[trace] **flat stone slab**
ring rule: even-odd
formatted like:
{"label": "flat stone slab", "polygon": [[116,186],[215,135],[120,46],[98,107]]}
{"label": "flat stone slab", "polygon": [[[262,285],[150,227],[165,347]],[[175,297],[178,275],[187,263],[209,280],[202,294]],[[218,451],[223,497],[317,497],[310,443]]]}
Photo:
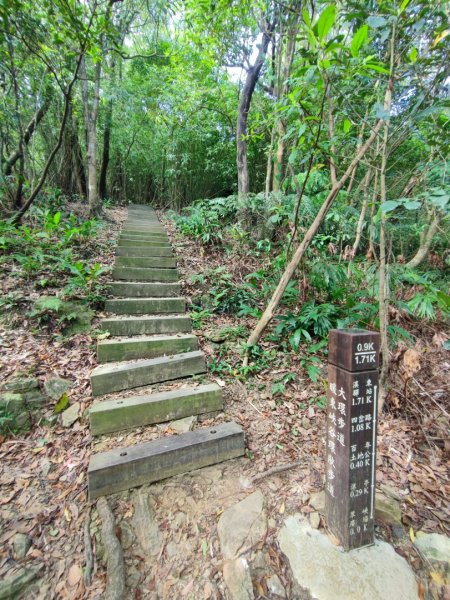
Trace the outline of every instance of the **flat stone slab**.
{"label": "flat stone slab", "polygon": [[119,239],[119,247],[159,247],[172,248],[168,240],[169,239],[155,239],[141,238],[137,239],[132,237],[124,237]]}
{"label": "flat stone slab", "polygon": [[124,282],[118,281],[109,284],[109,290],[110,294],[117,297],[132,298],[163,298],[176,297],[180,295],[181,288],[179,282],[170,282],[166,283],[156,282],[145,283],[141,282]]}
{"label": "flat stone slab", "polygon": [[425,533],[421,531],[417,531],[414,544],[425,558],[430,561],[434,561],[446,563],[450,568],[450,538],[443,534],[431,533]]}
{"label": "flat stone slab", "polygon": [[219,520],[217,528],[222,552],[225,559],[235,559],[257,544],[259,540],[263,540],[267,531],[267,521],[264,511],[264,498],[262,492],[258,490],[248,496],[243,500],[232,506],[223,512]]}
{"label": "flat stone slab", "polygon": [[119,256],[116,258],[115,265],[118,267],[123,267],[164,268],[176,268],[177,262],[175,258],[169,257],[153,257],[131,256]]}
{"label": "flat stone slab", "polygon": [[149,268],[127,267],[113,267],[112,276],[115,280],[161,282],[173,282],[178,281],[178,273],[176,269],[172,268]]}
{"label": "flat stone slab", "polygon": [[221,388],[215,384],[207,384],[194,387],[182,388],[173,391],[135,396],[112,400],[104,400],[96,403],[90,408],[89,416],[92,435],[99,435],[150,424],[154,424],[196,415],[223,410],[223,397]]}
{"label": "flat stone slab", "polygon": [[191,334],[174,334],[172,335],[141,336],[119,339],[108,339],[99,341],[97,347],[97,359],[99,363],[103,363],[154,357],[175,354],[198,350],[198,340],[196,336]]}
{"label": "flat stone slab", "polygon": [[192,329],[191,319],[187,316],[183,315],[174,315],[169,317],[161,316],[156,316],[150,317],[146,316],[124,317],[116,317],[107,319],[103,319],[100,323],[100,328],[109,332],[115,336],[153,335],[172,333],[190,333]]}
{"label": "flat stone slab", "polygon": [[169,314],[184,313],[186,308],[186,302],[184,298],[134,298],[112,299],[106,300],[105,305],[106,311],[113,313],[130,315],[137,314]]}
{"label": "flat stone slab", "polygon": [[289,560],[295,578],[299,586],[307,590],[317,600],[418,600],[418,588],[413,572],[406,561],[387,543],[377,540],[374,545],[345,553],[332,543],[327,536],[312,528],[303,516],[288,516],[278,536],[280,548]]}
{"label": "flat stone slab", "polygon": [[113,363],[99,366],[91,372],[91,384],[93,396],[98,396],[111,393],[191,376],[206,372],[204,353],[198,351],[151,359],[145,359],[122,363]]}
{"label": "flat stone slab", "polygon": [[202,429],[175,436],[168,437],[127,448],[97,454],[91,457],[88,473],[89,500],[93,501],[100,496],[135,487],[144,484],[153,482],[244,455],[245,450],[244,431],[235,423],[231,422],[218,425],[214,428]]}
{"label": "flat stone slab", "polygon": [[152,246],[148,247],[144,246],[118,246],[116,250],[116,256],[126,256],[133,257],[131,256],[142,257],[156,257],[163,256],[172,257],[173,255],[172,248],[169,246]]}

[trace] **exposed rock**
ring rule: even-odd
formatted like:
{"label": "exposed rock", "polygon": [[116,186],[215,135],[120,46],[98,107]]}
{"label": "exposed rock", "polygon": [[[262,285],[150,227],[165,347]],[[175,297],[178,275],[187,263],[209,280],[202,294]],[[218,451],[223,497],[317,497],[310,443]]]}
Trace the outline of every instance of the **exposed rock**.
{"label": "exposed rock", "polygon": [[345,553],[332,543],[327,536],[312,528],[301,515],[287,517],[278,537],[280,548],[289,560],[296,581],[300,587],[307,590],[316,600],[382,600],[390,598],[397,600],[414,600],[418,598],[417,586],[413,571],[402,557],[398,555],[390,545],[378,540],[372,546]]}
{"label": "exposed rock", "polygon": [[450,568],[450,538],[443,534],[431,533],[425,533],[421,531],[417,532],[414,544],[424,557],[429,560],[446,563]]}
{"label": "exposed rock", "polygon": [[228,560],[224,563],[223,572],[223,577],[229,593],[229,600],[254,600],[253,588],[249,566],[246,560],[242,557],[234,560]]}
{"label": "exposed rock", "polygon": [[267,586],[271,595],[282,598],[286,598],[286,593],[284,588],[280,580],[276,574],[273,574],[270,578],[266,580]]}
{"label": "exposed rock", "polygon": [[318,512],[312,512],[311,514],[310,512],[309,518],[311,526],[315,529],[318,529],[320,525],[320,516]]}
{"label": "exposed rock", "polygon": [[166,549],[166,553],[169,558],[171,558],[175,557],[178,553],[178,547],[176,543],[172,541],[171,541],[167,544]]}
{"label": "exposed rock", "polygon": [[14,428],[27,429],[30,427],[31,423],[29,412],[26,406],[23,395],[15,392],[6,392],[0,395],[0,409],[4,423],[4,427],[14,429]]}
{"label": "exposed rock", "polygon": [[321,490],[323,491],[317,492],[312,494],[309,503],[309,505],[313,508],[318,512],[322,514],[326,513],[325,512],[325,491]]}
{"label": "exposed rock", "polygon": [[14,537],[13,544],[14,552],[16,559],[21,559],[25,557],[28,551],[31,546],[31,539],[25,534],[21,533],[17,533]]}
{"label": "exposed rock", "polygon": [[43,569],[44,565],[40,564],[41,565],[34,566],[28,569],[21,569],[12,575],[0,581],[0,600],[14,599],[17,598],[27,585],[33,582],[34,579],[38,576],[39,572]]}
{"label": "exposed rock", "polygon": [[238,556],[256,544],[259,540],[263,538],[267,531],[267,520],[263,510],[264,504],[263,494],[258,490],[240,502],[227,509],[221,516],[218,523],[218,532],[223,556],[227,559],[232,559]]}
{"label": "exposed rock", "polygon": [[133,543],[134,539],[134,534],[131,526],[128,521],[123,520],[120,524],[120,530],[121,532],[120,539],[122,547],[125,550],[131,547]]}
{"label": "exposed rock", "polygon": [[59,378],[52,378],[45,381],[44,386],[45,391],[48,396],[52,399],[57,401],[71,388],[72,384],[71,382],[65,379]]}
{"label": "exposed rock", "polygon": [[138,490],[133,495],[134,512],[132,524],[135,534],[145,554],[150,557],[158,555],[161,547],[162,537],[156,519],[156,515],[148,493],[143,490]]}
{"label": "exposed rock", "polygon": [[220,343],[224,342],[227,338],[228,336],[227,331],[222,329],[218,329],[216,330],[211,330],[204,333],[204,337],[209,341],[211,341],[215,343]]}
{"label": "exposed rock", "polygon": [[169,427],[178,433],[185,433],[192,430],[193,427],[196,422],[196,416],[190,416],[172,422]]}
{"label": "exposed rock", "polygon": [[31,377],[21,376],[17,376],[2,385],[0,389],[19,393],[24,393],[33,391],[39,388],[39,384],[37,378]]}
{"label": "exposed rock", "polygon": [[261,550],[253,553],[252,558],[251,566],[252,572],[256,575],[262,576],[266,572],[267,568],[266,553]]}
{"label": "exposed rock", "polygon": [[377,491],[375,497],[375,518],[388,525],[396,525],[401,524],[401,509],[398,501],[391,497],[387,497],[382,493]]}
{"label": "exposed rock", "polygon": [[65,427],[69,427],[79,418],[80,404],[79,402],[76,402],[67,409],[62,413],[62,425]]}

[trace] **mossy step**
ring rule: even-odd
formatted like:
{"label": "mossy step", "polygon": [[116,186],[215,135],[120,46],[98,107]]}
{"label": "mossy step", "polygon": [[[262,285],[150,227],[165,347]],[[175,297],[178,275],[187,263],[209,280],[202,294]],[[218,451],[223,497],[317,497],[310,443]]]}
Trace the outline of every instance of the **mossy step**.
{"label": "mossy step", "polygon": [[163,227],[157,226],[150,227],[144,228],[139,228],[135,226],[131,226],[123,226],[121,233],[121,235],[129,235],[127,234],[136,235],[167,235],[166,231]]}
{"label": "mossy step", "polygon": [[223,410],[223,397],[221,388],[215,384],[192,387],[176,389],[172,391],[128,397],[111,400],[105,400],[94,403],[89,412],[91,435],[99,435],[142,426],[149,425],[196,415]]}
{"label": "mossy step", "polygon": [[130,257],[134,256],[139,257],[172,257],[173,255],[172,248],[169,246],[159,246],[155,247],[135,246],[127,247],[119,246],[116,250],[116,256],[126,256]]}
{"label": "mossy step", "polygon": [[119,267],[139,267],[148,268],[152,267],[159,268],[176,268],[177,262],[175,258],[167,257],[163,257],[123,256],[118,256],[115,261],[115,265]]}
{"label": "mossy step", "polygon": [[184,313],[186,308],[186,303],[184,298],[178,297],[172,297],[168,298],[134,298],[112,299],[106,299],[105,306],[107,312],[125,315],[145,314],[149,315],[154,314],[169,314]]}
{"label": "mossy step", "polygon": [[118,297],[131,298],[135,298],[139,297],[148,298],[175,297],[180,295],[180,285],[178,282],[172,283],[166,283],[152,282],[148,283],[136,282],[125,282],[117,281],[109,284],[109,291],[111,295]]}
{"label": "mossy step", "polygon": [[171,245],[168,240],[160,239],[152,240],[144,239],[126,238],[126,237],[120,239],[118,243],[118,247],[124,248],[125,247],[132,247],[157,248],[166,248],[171,249]]}
{"label": "mossy step", "polygon": [[178,273],[176,269],[172,268],[150,268],[128,267],[113,267],[112,276],[115,280],[135,281],[150,282],[174,282],[178,281]]}
{"label": "mossy step", "polygon": [[182,333],[169,335],[141,336],[131,337],[120,339],[108,339],[99,341],[97,345],[97,359],[99,363],[113,362],[147,358],[154,358],[160,356],[178,354],[198,350],[198,340],[196,336],[191,334],[183,334]]}
{"label": "mossy step", "polygon": [[120,235],[120,239],[124,238],[143,239],[168,239],[167,233],[165,231],[157,232],[130,231],[123,230]]}
{"label": "mossy step", "polygon": [[91,384],[93,396],[100,396],[106,394],[182,378],[206,372],[205,355],[199,351],[195,351],[175,355],[148,359],[144,359],[128,362],[112,363],[96,367],[91,374]]}
{"label": "mossy step", "polygon": [[115,336],[152,335],[172,333],[190,333],[192,329],[192,325],[190,317],[183,315],[173,315],[169,316],[153,316],[118,317],[103,319],[100,323],[100,328]]}
{"label": "mossy step", "polygon": [[219,424],[213,428],[204,428],[174,436],[162,438],[134,446],[92,455],[88,470],[88,478],[89,500],[92,501],[101,496],[168,478],[183,473],[242,456],[245,452],[245,442],[244,433],[240,426],[233,422]]}

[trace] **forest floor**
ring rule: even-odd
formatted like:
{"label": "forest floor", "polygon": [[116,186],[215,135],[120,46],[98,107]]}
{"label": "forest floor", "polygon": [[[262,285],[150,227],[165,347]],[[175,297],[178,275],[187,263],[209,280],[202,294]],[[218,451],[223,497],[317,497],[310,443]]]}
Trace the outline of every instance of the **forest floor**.
{"label": "forest floor", "polygon": [[[280,353],[249,379],[216,372],[223,356],[237,364],[239,339],[222,333],[251,327],[255,321],[249,317],[213,313],[195,332],[214,370],[208,377],[223,386],[226,402],[224,412],[201,426],[234,419],[246,432],[247,457],[141,488],[147,495],[158,527],[147,534],[156,541],[157,551],[150,562],[136,522],[139,492],[116,493],[110,499],[125,557],[129,598],[183,598],[199,600],[226,597],[216,522],[226,509],[258,489],[263,494],[268,525],[263,543],[253,549],[255,598],[274,598],[267,582],[276,574],[289,599],[298,597],[287,560],[278,546],[277,535],[287,514],[317,514],[310,500],[324,486],[325,411],[324,407],[326,363],[319,384],[313,384],[305,374],[300,355]],[[175,433],[169,424],[145,428],[92,442],[87,419],[82,416],[67,428],[52,418],[54,403],[50,402],[31,432],[0,437],[0,580],[26,568],[39,567],[38,582],[27,590],[27,598],[101,598],[106,576],[97,509],[88,509],[86,472],[90,454],[119,444],[123,446]],[[444,574],[438,572],[417,551],[412,542],[418,530],[450,535],[450,510],[448,421],[450,360],[442,347],[442,326],[411,322],[402,324],[416,337],[414,366],[402,346],[393,351],[390,401],[378,427],[377,487],[401,508],[401,521],[395,524],[377,520],[376,536],[390,542],[411,565],[419,582],[420,597],[441,599],[450,595]],[[97,333],[94,320],[91,332],[62,337],[56,323],[40,329],[27,316],[27,305],[39,295],[32,281],[21,278],[3,264],[2,294],[19,289],[25,299],[21,309],[2,316],[0,328],[2,383],[20,374],[37,377],[41,385],[51,376],[71,380],[70,403],[80,402],[80,415],[92,404],[88,375],[96,364],[95,345]],[[192,277],[222,265],[238,283],[252,270],[254,259],[212,248],[206,249],[176,233],[172,222],[162,216],[177,253],[184,294],[189,300],[200,292]],[[102,266],[113,264],[114,242],[126,213],[125,209],[106,210],[108,221],[88,250]],[[84,583],[86,522],[94,548],[94,571],[91,585]],[[27,535],[32,544],[21,559],[14,544],[18,533]],[[282,393],[273,393],[273,387],[285,372],[296,372],[297,378],[286,385]],[[275,466],[300,463],[278,475],[271,471]],[[274,344],[264,341],[265,348],[273,350]],[[324,528],[323,518],[315,525]]]}

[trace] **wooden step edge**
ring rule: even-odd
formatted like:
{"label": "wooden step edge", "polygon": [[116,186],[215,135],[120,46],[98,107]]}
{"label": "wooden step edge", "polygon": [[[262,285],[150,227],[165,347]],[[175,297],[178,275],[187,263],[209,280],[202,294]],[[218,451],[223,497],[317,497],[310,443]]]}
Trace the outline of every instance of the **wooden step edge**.
{"label": "wooden step edge", "polygon": [[89,412],[91,434],[95,436],[152,424],[156,424],[191,416],[221,411],[223,407],[223,396],[221,388],[216,384],[208,384],[194,387],[180,388],[170,391],[122,398],[111,400],[105,400],[94,403]]}
{"label": "wooden step edge", "polygon": [[243,430],[234,421],[212,427],[163,438],[134,446],[92,455],[88,470],[88,480],[89,498],[91,502],[99,497],[164,479],[241,456],[245,453],[245,439]]}

